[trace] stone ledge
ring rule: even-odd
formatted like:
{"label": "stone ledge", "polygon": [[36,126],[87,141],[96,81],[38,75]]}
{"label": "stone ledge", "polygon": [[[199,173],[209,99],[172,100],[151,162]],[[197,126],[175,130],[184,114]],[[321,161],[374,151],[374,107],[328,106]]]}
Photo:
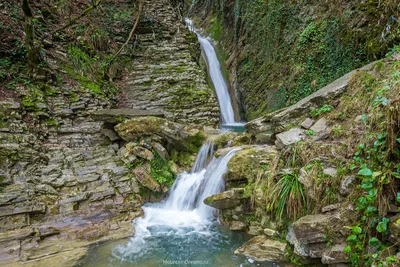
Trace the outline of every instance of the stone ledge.
{"label": "stone ledge", "polygon": [[139,117],[153,116],[154,117],[165,117],[165,114],[163,112],[155,110],[150,110],[130,109],[101,109],[103,110],[98,110],[91,113],[90,115],[92,119],[98,121],[102,121],[112,123],[119,123],[126,119],[134,118]]}
{"label": "stone ledge", "polygon": [[297,122],[297,120],[303,115],[311,111],[311,110],[331,101],[344,93],[353,75],[360,71],[371,71],[377,62],[373,62],[363,67],[355,70],[354,70],[315,92],[307,97],[304,98],[295,104],[283,109],[273,112],[249,122],[245,126],[248,132],[255,135],[262,132],[270,131],[273,133],[279,133],[287,130],[287,126]]}

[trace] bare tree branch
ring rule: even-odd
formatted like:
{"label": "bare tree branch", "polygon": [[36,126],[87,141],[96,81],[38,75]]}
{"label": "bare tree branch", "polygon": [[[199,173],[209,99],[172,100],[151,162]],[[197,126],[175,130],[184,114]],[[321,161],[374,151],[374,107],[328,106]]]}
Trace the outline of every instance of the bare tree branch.
{"label": "bare tree branch", "polygon": [[140,0],[138,10],[137,17],[135,22],[129,34],[128,38],[124,44],[122,46],[112,58],[109,63],[109,67],[111,64],[115,59],[115,58],[119,56],[119,55],[132,38],[135,30],[137,26],[140,19],[141,14],[143,9],[144,1],[142,0]]}

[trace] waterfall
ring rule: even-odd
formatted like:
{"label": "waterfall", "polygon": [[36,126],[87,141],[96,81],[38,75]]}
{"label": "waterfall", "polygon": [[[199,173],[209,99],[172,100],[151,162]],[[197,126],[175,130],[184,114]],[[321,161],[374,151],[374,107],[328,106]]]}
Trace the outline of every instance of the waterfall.
{"label": "waterfall", "polygon": [[[198,213],[201,219],[208,220],[213,219],[215,209],[207,206],[202,201],[207,197],[222,192],[224,189],[224,182],[222,177],[229,167],[227,165],[229,161],[239,149],[239,148],[232,150],[226,155],[218,159],[214,157],[205,169],[200,169],[195,172],[181,174],[178,178],[171,190],[171,194],[164,204],[162,204],[163,208],[171,210],[183,210],[187,211],[194,210]],[[209,152],[213,147],[206,143],[200,152],[198,159],[202,161],[200,164],[206,165],[207,157],[201,154],[209,155]]]}
{"label": "waterfall", "polygon": [[190,30],[196,33],[199,41],[203,50],[208,64],[209,72],[212,81],[216,92],[220,107],[223,125],[233,125],[236,123],[230,95],[229,93],[228,86],[223,76],[219,60],[216,53],[211,41],[206,37],[204,37],[198,33],[195,29],[191,20],[187,18],[186,21],[188,25]]}
{"label": "waterfall", "polygon": [[[128,244],[114,248],[112,254],[121,261],[138,262],[144,266],[153,266],[156,255],[172,260],[192,259],[198,257],[200,252],[205,258],[213,255],[209,252],[226,251],[231,241],[227,234],[223,234],[218,228],[217,219],[217,210],[202,203],[206,197],[222,192],[224,188],[223,176],[228,169],[228,162],[240,148],[235,148],[225,155],[218,158],[214,157],[214,144],[210,141],[206,141],[201,148],[196,159],[191,171],[182,173],[178,176],[169,193],[169,197],[159,203],[148,203],[142,206],[145,216],[134,221],[135,235],[129,240]],[[227,85],[222,75],[219,62],[214,49],[210,41],[198,34],[198,37],[207,58],[211,78],[214,84],[221,110],[223,125],[235,125],[234,113]]]}
{"label": "waterfall", "polygon": [[[149,203],[142,206],[145,216],[134,221],[135,230],[135,234],[126,246],[120,246],[114,249],[113,254],[117,259],[134,261],[135,258],[144,258],[149,257],[155,253],[158,249],[156,241],[167,237],[170,246],[175,246],[184,240],[193,238],[202,240],[212,235],[219,235],[211,226],[215,223],[217,210],[205,205],[202,201],[207,197],[219,193],[224,190],[223,174],[228,170],[228,162],[240,148],[232,149],[229,153],[224,156],[217,158],[212,155],[213,145],[211,142],[206,142],[202,147],[199,153],[192,171],[189,173],[185,172],[179,175],[170,191],[169,197],[160,203]],[[224,237],[220,237],[222,241]]]}

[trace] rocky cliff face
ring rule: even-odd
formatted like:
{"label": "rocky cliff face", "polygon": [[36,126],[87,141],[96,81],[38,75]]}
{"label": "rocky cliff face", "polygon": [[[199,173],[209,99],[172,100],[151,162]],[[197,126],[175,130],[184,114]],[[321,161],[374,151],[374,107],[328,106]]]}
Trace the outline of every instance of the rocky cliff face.
{"label": "rocky cliff face", "polygon": [[[199,45],[183,23],[179,8],[168,1],[146,1],[136,37],[109,71],[101,67],[126,39],[135,18],[135,6],[124,1],[106,1],[102,7],[89,15],[72,30],[62,34],[52,40],[46,40],[41,52],[43,62],[33,78],[29,76],[23,57],[14,50],[14,41],[21,45],[23,34],[7,37],[1,47],[0,80],[0,262],[16,266],[22,262],[28,265],[71,266],[87,252],[88,245],[97,242],[134,235],[131,221],[142,213],[140,207],[143,202],[161,197],[173,181],[180,168],[187,168],[205,136],[201,131],[175,122],[196,123],[199,129],[205,125],[216,125],[219,120],[218,102],[206,81],[205,74],[199,66]],[[37,32],[42,35],[50,25],[56,27],[63,23],[65,8],[76,14],[82,10],[81,6],[61,6],[50,10],[42,3],[33,4],[35,14],[40,10],[37,20]],[[15,27],[15,33],[23,33],[19,1],[11,1],[0,6],[15,12],[2,13],[0,17],[8,29]],[[137,131],[134,138],[125,141],[113,130],[116,124],[133,117],[141,117],[130,124]],[[160,121],[164,136],[145,127],[158,127],[154,121]],[[131,109],[114,109],[119,105]],[[105,80],[105,76],[114,81]]]}
{"label": "rocky cliff face", "polygon": [[121,105],[124,107],[146,109],[154,109],[163,111],[168,119],[188,123],[197,123],[215,125],[219,122],[219,108],[217,99],[206,82],[206,73],[199,68],[200,50],[196,35],[188,30],[178,6],[173,6],[169,0],[161,1],[145,1],[145,11],[142,16],[134,47],[134,57],[131,70],[122,81],[125,99]]}
{"label": "rocky cliff face", "polygon": [[[62,93],[58,92],[47,96],[43,102],[35,104],[34,111],[29,111],[17,101],[10,100],[1,102],[1,109],[6,116],[1,126],[1,201],[0,205],[1,253],[0,260],[32,260],[47,254],[46,250],[40,251],[47,242],[58,242],[69,240],[95,240],[113,233],[117,234],[119,229],[126,231],[122,236],[132,234],[131,220],[140,214],[141,200],[138,183],[125,165],[117,156],[118,143],[113,144],[102,132],[103,122],[95,121],[88,116],[91,111],[110,106],[110,102],[95,96],[87,92],[83,93],[79,88],[64,84]],[[80,93],[79,101],[72,103],[64,96],[73,92]],[[56,252],[63,252],[71,248],[66,245]],[[44,118],[32,117],[34,112]],[[51,113],[52,119],[47,118]]]}

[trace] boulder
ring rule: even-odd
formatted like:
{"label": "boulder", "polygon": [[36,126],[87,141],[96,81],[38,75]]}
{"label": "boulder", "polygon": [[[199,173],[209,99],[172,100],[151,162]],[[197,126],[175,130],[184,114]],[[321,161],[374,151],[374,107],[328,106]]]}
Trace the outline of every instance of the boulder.
{"label": "boulder", "polygon": [[267,131],[268,132],[262,132],[255,135],[256,141],[257,143],[261,144],[272,143],[273,139],[273,135],[272,133]]}
{"label": "boulder", "polygon": [[322,118],[318,120],[310,129],[316,133],[318,134],[327,130],[328,128],[327,124],[327,120],[324,118]]}
{"label": "boulder", "polygon": [[287,259],[285,258],[286,252],[287,244],[282,242],[277,241],[268,239],[262,235],[261,236],[257,236],[244,243],[241,247],[237,249],[234,253],[239,255],[243,255],[252,259],[259,262],[270,261],[284,261]]}
{"label": "boulder", "polygon": [[216,194],[206,198],[204,201],[205,204],[212,207],[219,209],[229,209],[237,206],[241,204],[243,199],[247,198],[244,194],[245,192],[244,188],[235,188],[221,193],[220,194]]}
{"label": "boulder", "polygon": [[265,228],[263,232],[264,232],[265,235],[269,237],[273,237],[277,236],[277,231],[273,230],[274,229]]}
{"label": "boulder", "polygon": [[252,136],[249,134],[240,134],[232,140],[233,141],[227,144],[234,147],[238,146],[249,145],[250,145],[252,141]]}
{"label": "boulder", "polygon": [[135,163],[138,159],[135,155],[131,154],[132,148],[134,146],[136,146],[136,143],[133,143],[135,145],[130,145],[131,143],[128,143],[128,144],[120,148],[117,153],[118,157],[126,164],[131,164]]}
{"label": "boulder", "polygon": [[294,236],[300,243],[305,244],[324,242],[325,240],[326,233],[333,230],[337,225],[340,220],[334,216],[328,215],[316,214],[318,215],[308,215],[301,218],[292,224]]}
{"label": "boulder", "polygon": [[153,153],[149,150],[141,146],[137,145],[132,148],[131,153],[136,156],[147,160],[150,161],[154,158],[154,157]]}
{"label": "boulder", "polygon": [[346,253],[344,251],[346,244],[344,243],[340,244],[336,244],[330,248],[325,251],[324,252],[321,260],[323,264],[332,264],[343,263],[347,263],[346,257],[347,257]]}
{"label": "boulder", "polygon": [[178,165],[174,162],[171,160],[170,162],[169,160],[170,167],[170,171],[176,176],[178,176],[182,171]]}
{"label": "boulder", "polygon": [[256,222],[251,222],[251,223],[247,232],[249,234],[255,236],[262,235],[264,233],[263,228],[259,222],[255,221]]}
{"label": "boulder", "polygon": [[121,139],[115,131],[111,129],[103,128],[101,131],[101,133],[107,137],[113,142]]}
{"label": "boulder", "polygon": [[224,178],[227,181],[232,181],[249,180],[253,179],[257,172],[261,167],[267,171],[272,169],[276,163],[279,157],[278,152],[274,146],[260,146],[248,146],[244,147],[234,155],[228,164],[228,171]]}
{"label": "boulder", "polygon": [[307,118],[307,119],[303,121],[300,125],[302,128],[306,129],[310,129],[314,123],[314,120],[313,120],[309,118]]}
{"label": "boulder", "polygon": [[333,204],[326,206],[321,209],[322,213],[332,212],[333,211],[338,210],[341,206],[341,204],[339,203],[335,204]]}
{"label": "boulder", "polygon": [[352,185],[355,180],[355,177],[353,176],[346,176],[341,182],[340,189],[339,187],[339,192],[341,195],[346,196],[350,194],[351,193],[351,189]]}
{"label": "boulder", "polygon": [[276,143],[275,141],[276,146],[280,149],[282,149],[288,146],[296,143],[304,139],[305,137],[304,130],[303,130],[299,128],[293,128],[289,130],[276,135]]}
{"label": "boulder", "polygon": [[147,188],[152,191],[157,192],[161,192],[161,187],[159,183],[150,175],[150,167],[148,164],[144,164],[144,165],[137,167],[132,171],[134,175],[141,185]]}
{"label": "boulder", "polygon": [[151,144],[153,148],[158,154],[161,158],[165,160],[169,160],[169,155],[168,151],[159,143],[157,142],[152,142]]}
{"label": "boulder", "polygon": [[[219,157],[227,155],[231,150],[236,149],[233,147],[228,147],[226,148],[218,149],[214,154],[215,157],[219,158]],[[243,147],[242,148],[242,149],[246,147],[247,146]]]}
{"label": "boulder", "polygon": [[313,137],[312,140],[313,141],[315,142],[324,140],[329,139],[327,138],[331,135],[330,134],[329,130],[325,130],[327,131],[323,131]]}
{"label": "boulder", "polygon": [[326,244],[323,242],[308,244],[303,244],[299,242],[296,242],[294,246],[294,254],[301,257],[315,259],[321,258],[323,254],[326,249]]}
{"label": "boulder", "polygon": [[312,139],[314,142],[324,140],[328,138],[330,134],[330,133],[329,129],[327,125],[327,120],[324,118],[322,118],[316,122],[310,129],[316,133],[315,135]]}
{"label": "boulder", "polygon": [[230,224],[230,228],[228,228],[232,231],[242,231],[246,230],[247,226],[247,224],[245,222],[241,221],[232,221]]}
{"label": "boulder", "polygon": [[233,132],[227,132],[222,134],[214,136],[213,136],[210,138],[214,144],[215,148],[217,149],[221,149],[227,147],[230,142],[236,137],[238,136],[238,134]]}

